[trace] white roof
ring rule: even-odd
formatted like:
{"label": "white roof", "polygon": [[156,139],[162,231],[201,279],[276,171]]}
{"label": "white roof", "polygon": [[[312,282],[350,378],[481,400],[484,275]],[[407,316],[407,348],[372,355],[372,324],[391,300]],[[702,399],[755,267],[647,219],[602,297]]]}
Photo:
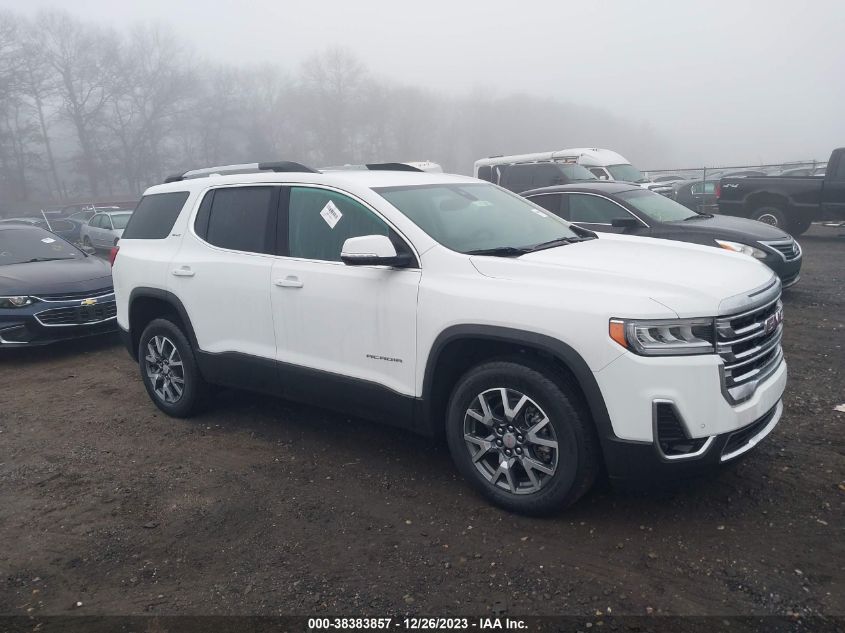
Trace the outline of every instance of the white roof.
{"label": "white roof", "polygon": [[560,150],[527,154],[493,157],[476,161],[475,168],[486,165],[497,165],[519,163],[558,161],[568,161],[587,166],[602,166],[622,164],[631,164],[628,160],[616,152],[611,150],[596,148],[573,148]]}

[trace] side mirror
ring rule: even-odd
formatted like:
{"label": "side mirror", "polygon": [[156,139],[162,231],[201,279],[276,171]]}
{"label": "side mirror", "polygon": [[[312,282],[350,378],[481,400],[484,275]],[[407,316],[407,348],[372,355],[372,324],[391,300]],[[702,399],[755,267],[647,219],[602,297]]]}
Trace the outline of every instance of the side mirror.
{"label": "side mirror", "polygon": [[359,237],[349,238],[344,242],[341,253],[341,260],[347,265],[352,265],[404,267],[410,264],[410,257],[406,254],[398,255],[394,246],[387,236],[381,235],[369,235]]}
{"label": "side mirror", "polygon": [[640,222],[632,217],[627,217],[625,218],[614,218],[611,223],[613,228],[629,229],[636,228],[640,226]]}

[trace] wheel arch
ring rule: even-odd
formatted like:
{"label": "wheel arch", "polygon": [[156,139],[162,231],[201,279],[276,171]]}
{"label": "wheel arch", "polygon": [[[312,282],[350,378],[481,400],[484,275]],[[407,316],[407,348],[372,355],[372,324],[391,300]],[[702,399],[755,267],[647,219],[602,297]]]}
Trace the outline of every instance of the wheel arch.
{"label": "wheel arch", "polygon": [[198,349],[197,341],[191,321],[184,306],[177,296],[170,292],[159,288],[139,287],[131,291],[128,307],[128,322],[129,328],[127,345],[130,355],[137,361],[137,352],[141,334],[148,323],[156,318],[167,316],[174,318],[183,329],[193,348]]}
{"label": "wheel arch", "polygon": [[781,209],[784,213],[788,212],[792,202],[788,195],[782,193],[770,191],[760,191],[750,194],[745,201],[745,208],[751,213],[762,207],[771,206]]}
{"label": "wheel arch", "polygon": [[615,436],[605,402],[595,377],[583,357],[569,345],[555,338],[532,332],[496,326],[482,325],[457,325],[446,329],[437,337],[429,353],[424,374],[422,400],[424,408],[420,421],[423,433],[440,437],[445,433],[445,415],[447,403],[457,379],[468,370],[481,362],[516,354],[527,354],[532,358],[548,363],[565,373],[580,392],[584,405],[591,416],[602,444]]}

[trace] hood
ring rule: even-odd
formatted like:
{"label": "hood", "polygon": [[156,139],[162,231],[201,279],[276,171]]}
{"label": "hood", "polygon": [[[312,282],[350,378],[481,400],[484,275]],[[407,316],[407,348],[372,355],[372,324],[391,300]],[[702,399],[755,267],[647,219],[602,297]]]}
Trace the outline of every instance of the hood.
{"label": "hood", "polygon": [[774,274],[768,267],[748,256],[711,247],[666,240],[601,233],[597,239],[540,251],[515,258],[472,256],[472,263],[481,274],[492,277],[550,285],[574,283],[595,290],[604,287],[605,292],[620,296],[620,314],[625,310],[624,296],[647,297],[667,307],[681,317],[703,317],[716,315],[721,301],[772,282]]}
{"label": "hood", "polygon": [[96,257],[90,256],[79,259],[0,265],[0,296],[52,294],[92,291],[112,286],[111,268],[107,262]]}
{"label": "hood", "polygon": [[723,239],[746,243],[760,241],[771,241],[792,239],[790,235],[782,229],[754,220],[743,218],[721,215],[713,215],[712,217],[662,224],[666,228],[677,226],[685,235],[706,234],[714,239]]}

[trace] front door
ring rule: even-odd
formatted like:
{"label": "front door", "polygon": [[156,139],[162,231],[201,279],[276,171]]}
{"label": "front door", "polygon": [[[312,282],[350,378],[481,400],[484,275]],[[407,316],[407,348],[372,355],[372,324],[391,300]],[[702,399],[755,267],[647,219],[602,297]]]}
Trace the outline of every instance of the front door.
{"label": "front door", "polygon": [[293,397],[320,398],[324,401],[348,397],[350,410],[377,416],[394,409],[396,402],[410,403],[415,393],[415,368],[417,296],[421,273],[415,258],[413,267],[400,269],[383,266],[350,266],[343,263],[340,256],[343,243],[350,237],[378,234],[389,236],[399,251],[413,253],[402,237],[371,209],[349,196],[331,189],[307,186],[292,186],[289,190],[287,213],[282,212],[279,219],[280,253],[273,266],[271,293],[283,390]]}

